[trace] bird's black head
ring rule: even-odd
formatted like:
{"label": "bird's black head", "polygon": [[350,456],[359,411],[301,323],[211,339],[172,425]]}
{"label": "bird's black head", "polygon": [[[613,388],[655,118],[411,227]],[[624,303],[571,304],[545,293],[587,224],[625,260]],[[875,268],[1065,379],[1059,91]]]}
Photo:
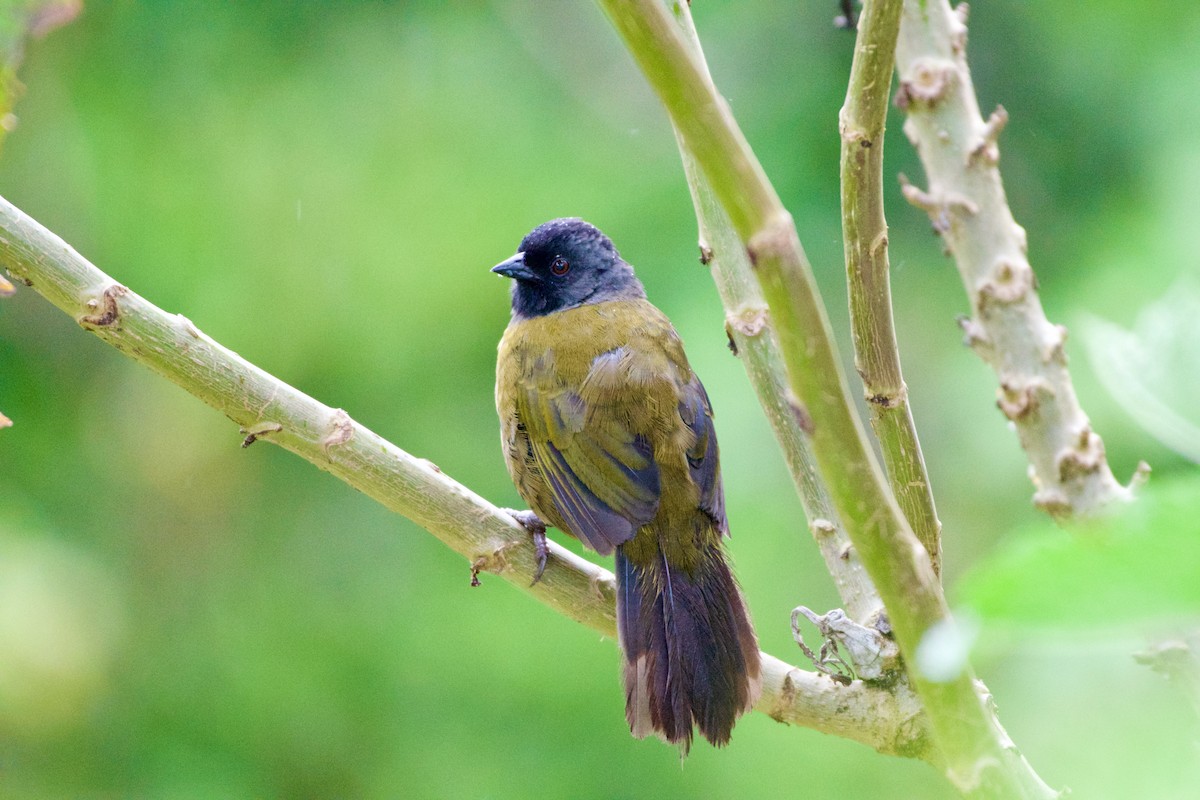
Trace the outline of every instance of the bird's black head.
{"label": "bird's black head", "polygon": [[491,270],[514,280],[513,311],[517,317],[534,317],[586,304],[622,299],[643,298],[645,294],[630,265],[623,261],[609,238],[592,225],[577,218],[562,218],[543,223],[524,237],[516,254]]}

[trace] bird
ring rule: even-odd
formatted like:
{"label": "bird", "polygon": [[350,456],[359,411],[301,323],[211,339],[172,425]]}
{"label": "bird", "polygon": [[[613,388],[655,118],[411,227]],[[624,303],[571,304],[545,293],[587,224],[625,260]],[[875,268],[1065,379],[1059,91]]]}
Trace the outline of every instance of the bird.
{"label": "bird", "polygon": [[[743,595],[730,569],[723,543],[728,531],[712,406],[703,385],[688,363],[681,339],[666,316],[648,301],[642,284],[606,235],[580,218],[559,218],[539,225],[523,238],[516,254],[491,269],[512,280],[512,315],[498,348],[496,395],[503,451],[510,476],[530,511],[513,514],[537,538],[549,524],[579,539],[589,549],[615,558],[617,623],[628,726],[637,739],[654,734],[688,754],[696,728],[714,747],[728,744],[736,720],[755,705],[761,690],[760,652]],[[545,566],[544,549],[539,558],[538,579]]]}

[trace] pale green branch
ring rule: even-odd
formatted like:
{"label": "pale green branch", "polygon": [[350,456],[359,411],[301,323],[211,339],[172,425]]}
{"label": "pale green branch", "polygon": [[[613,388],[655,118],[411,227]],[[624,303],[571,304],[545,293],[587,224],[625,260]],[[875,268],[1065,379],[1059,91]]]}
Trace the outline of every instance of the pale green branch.
{"label": "pale green branch", "polygon": [[905,198],[927,212],[956,263],[972,305],[972,316],[962,322],[968,344],[993,368],[1000,382],[996,402],[1015,428],[1029,460],[1037,506],[1057,517],[1086,516],[1111,503],[1131,499],[1131,491],[1116,480],[1106,460],[1103,442],[1093,430],[1077,398],[1065,355],[1066,329],[1047,320],[1036,290],[1037,282],[1027,258],[1026,232],[1011,217],[1000,174],[997,139],[1008,118],[1001,106],[985,121],[981,115],[966,57],[966,3],[953,10],[947,0],[905,0],[896,58],[901,80],[896,102],[909,114],[904,129],[920,156],[929,184],[926,191],[904,183]]}
{"label": "pale green branch", "polygon": [[[678,130],[676,137],[699,225],[701,258],[710,268],[726,311],[726,329],[733,347],[740,357],[780,446],[808,519],[809,527],[850,618],[863,623],[874,622],[882,609],[882,601],[839,520],[828,491],[817,470],[811,442],[790,400],[787,373],[778,338],[759,284],[738,234]],[[708,77],[707,69],[687,4],[677,4],[674,9],[680,28]]]}
{"label": "pale green branch", "polygon": [[884,135],[901,7],[900,0],[867,3],[861,13],[846,99],[840,114],[842,227],[856,367],[862,379],[873,428],[879,443],[891,489],[913,530],[929,554],[935,571],[940,573],[940,525],[903,378],[892,312],[888,252],[888,233],[883,201],[883,165]]}
{"label": "pale green branch", "polygon": [[[469,561],[473,572],[493,571],[550,607],[608,637],[615,638],[614,579],[611,573],[551,542],[549,562],[542,580],[531,586],[536,561],[528,535],[508,515],[425,460],[410,455],[358,423],[341,409],[332,409],[261,370],[203,334],[185,317],[165,312],[96,268],[58,237],[0,197],[0,260],[14,278],[35,290],[76,320],[82,327],[220,411],[241,427],[247,443],[271,442],[293,452],[429,531]],[[859,741],[884,753],[931,758],[918,702],[911,694],[891,692],[859,681],[844,687],[825,676],[801,670],[763,653],[763,691],[757,709],[777,719]]]}

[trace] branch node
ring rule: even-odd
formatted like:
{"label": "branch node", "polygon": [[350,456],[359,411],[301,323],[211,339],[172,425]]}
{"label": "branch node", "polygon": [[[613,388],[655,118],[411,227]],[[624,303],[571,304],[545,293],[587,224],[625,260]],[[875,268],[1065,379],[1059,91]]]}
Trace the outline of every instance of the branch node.
{"label": "branch node", "polygon": [[889,241],[886,229],[878,234],[872,241],[870,247],[870,251],[874,259],[879,260],[888,247]]}
{"label": "branch node", "polygon": [[[1070,501],[1065,492],[1055,488],[1040,488],[1033,494],[1033,503],[1035,507],[1054,518],[1059,519],[1069,516],[1073,509]],[[1031,467],[1031,476],[1033,471]]]}
{"label": "branch node", "polygon": [[1033,378],[1020,384],[1007,380],[1002,380],[998,392],[997,405],[1009,420],[1017,422],[1037,412],[1042,397],[1054,397],[1054,392],[1051,386],[1041,378]]}
{"label": "branch node", "polygon": [[252,426],[239,428],[239,432],[246,435],[241,445],[242,449],[250,447],[253,444],[261,437],[272,433],[276,433],[283,430],[283,424],[276,422],[260,422]]}
{"label": "branch node", "polygon": [[113,283],[106,288],[99,299],[92,298],[85,304],[93,313],[84,315],[77,320],[82,327],[111,327],[118,321],[120,314],[116,299],[129,293],[123,285]]}
{"label": "branch node", "polygon": [[472,561],[470,569],[470,586],[475,587],[482,585],[479,576],[483,571],[498,575],[511,567],[505,553],[507,549],[518,544],[518,541],[509,541],[497,545],[489,552],[478,556]]}
{"label": "branch node", "polygon": [[1030,265],[1022,259],[1018,261],[1000,257],[994,265],[990,279],[984,281],[978,288],[977,305],[981,314],[985,316],[993,304],[1009,305],[1024,301],[1034,288],[1034,276]]}
{"label": "branch node", "polygon": [[955,20],[961,27],[965,29],[967,25],[969,16],[969,4],[966,2],[960,2],[955,8]]}
{"label": "branch node", "polygon": [[978,205],[968,197],[953,193],[935,195],[911,184],[904,173],[899,173],[899,179],[903,197],[912,205],[924,211],[930,216],[933,229],[940,236],[951,229],[951,212],[955,212],[968,216],[973,216],[979,212]]}
{"label": "branch node", "polygon": [[1100,437],[1094,434],[1089,425],[1085,424],[1080,430],[1075,443],[1063,449],[1055,459],[1060,483],[1066,483],[1074,479],[1095,473],[1105,461],[1105,453],[1103,443]]}
{"label": "branch node", "polygon": [[354,423],[347,413],[342,409],[335,409],[329,424],[330,431],[321,441],[321,446],[328,459],[332,448],[346,444],[354,437]]}
{"label": "branch node", "polygon": [[1150,465],[1145,461],[1141,459],[1136,466],[1128,485],[1129,489],[1134,490],[1139,488],[1147,483],[1150,477],[1152,470]]}
{"label": "branch node", "polygon": [[1028,240],[1026,231],[1024,227],[1014,222],[1013,225],[1013,233],[1019,248],[1022,254],[1027,256],[1028,252]]}
{"label": "branch node", "polygon": [[884,392],[864,395],[866,402],[886,410],[894,409],[906,401],[907,397],[907,387],[902,384],[897,391],[891,392]]}
{"label": "branch node", "polygon": [[755,337],[762,333],[768,324],[769,314],[767,306],[752,306],[746,305],[726,315],[727,326],[747,337]]}
{"label": "branch node", "polygon": [[991,348],[991,341],[982,325],[967,315],[959,315],[955,320],[964,334],[963,343],[978,353]]}
{"label": "branch node", "polygon": [[951,21],[950,40],[952,51],[957,55],[961,56],[966,50],[968,31],[969,3],[961,2],[955,8]]}
{"label": "branch node", "polygon": [[927,57],[913,62],[907,76],[902,78],[894,102],[897,108],[907,112],[919,107],[928,109],[933,107],[944,98],[954,85],[957,79],[957,72],[954,64],[944,59]]}
{"label": "branch node", "polygon": [[847,109],[844,105],[839,112],[839,132],[843,142],[852,144],[858,142],[862,148],[871,148],[872,142],[865,132],[860,129],[851,127],[847,119]]}
{"label": "branch node", "polygon": [[786,724],[788,723],[787,712],[795,705],[797,693],[794,680],[791,673],[800,671],[794,668],[785,675],[780,689],[777,703],[773,705],[768,714],[775,721]]}
{"label": "branch node", "polygon": [[191,337],[197,339],[201,338],[201,334],[199,330],[191,321],[191,320],[182,314],[177,314],[176,316],[183,331]]}
{"label": "branch node", "polygon": [[1056,363],[1062,366],[1067,366],[1068,361],[1065,350],[1065,346],[1068,336],[1068,329],[1063,324],[1055,324],[1051,326],[1052,333],[1042,352],[1042,360],[1044,364]]}
{"label": "branch node", "polygon": [[912,205],[932,215],[941,209],[941,205],[937,202],[931,194],[911,183],[906,174],[902,172],[897,176],[902,190],[902,196]]}
{"label": "branch node", "polygon": [[968,165],[980,162],[990,166],[996,165],[999,161],[998,137],[1006,125],[1009,119],[1008,113],[1002,105],[998,105],[989,117],[982,130],[979,143],[968,153],[967,161]]}
{"label": "branch node", "polygon": [[809,524],[810,530],[815,537],[825,537],[833,535],[837,532],[837,527],[835,523],[830,520],[822,518],[815,518]]}

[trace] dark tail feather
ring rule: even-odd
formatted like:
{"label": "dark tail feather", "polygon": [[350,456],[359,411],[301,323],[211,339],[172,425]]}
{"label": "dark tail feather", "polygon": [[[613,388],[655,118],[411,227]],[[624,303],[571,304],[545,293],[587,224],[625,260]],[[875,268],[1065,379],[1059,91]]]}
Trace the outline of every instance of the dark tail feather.
{"label": "dark tail feather", "polygon": [[619,547],[616,554],[618,632],[624,656],[623,678],[626,695],[626,716],[634,736],[641,738],[653,733],[688,752],[693,737],[693,721],[707,740],[717,747],[728,743],[735,720],[755,704],[761,687],[759,649],[740,591],[719,550],[710,551],[691,575],[668,566],[660,554],[656,564],[634,565]]}

